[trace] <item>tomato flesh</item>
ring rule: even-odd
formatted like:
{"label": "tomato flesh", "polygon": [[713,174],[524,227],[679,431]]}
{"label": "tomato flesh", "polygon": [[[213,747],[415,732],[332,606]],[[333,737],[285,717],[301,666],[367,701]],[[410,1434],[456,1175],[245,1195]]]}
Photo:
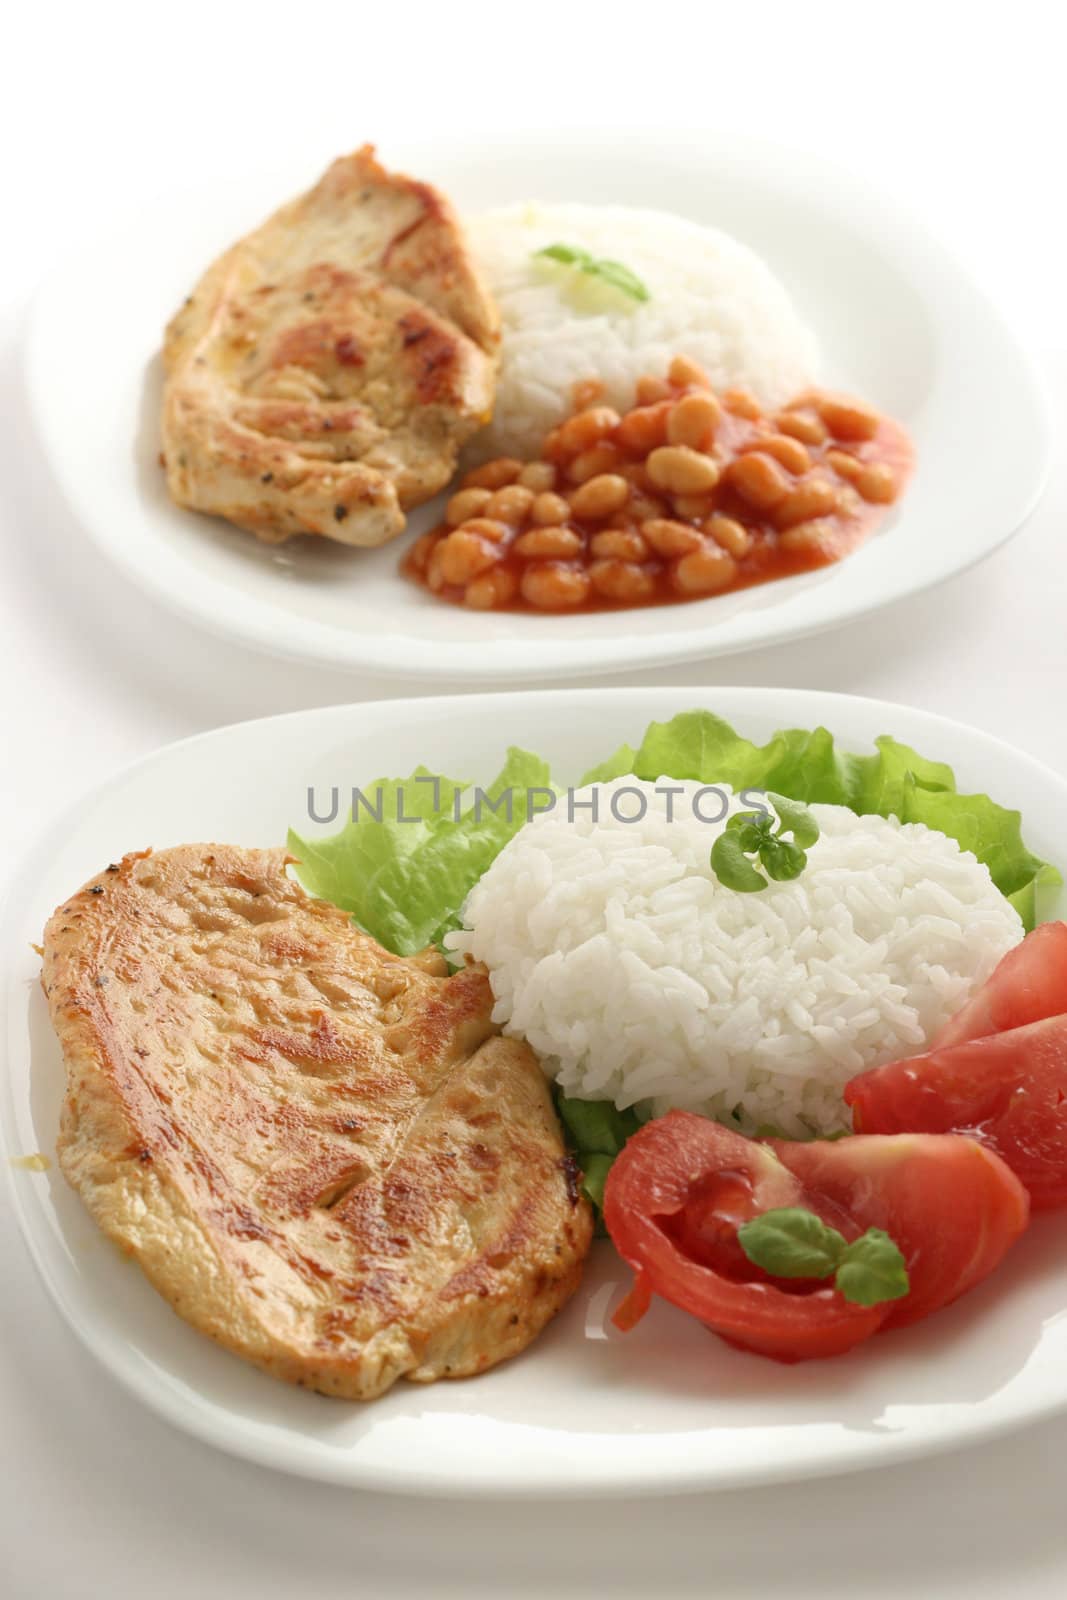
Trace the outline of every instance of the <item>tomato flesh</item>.
{"label": "tomato flesh", "polygon": [[982,1038],[972,1039],[863,1073],[846,1085],[845,1099],[852,1107],[856,1128],[874,1134],[892,1134],[907,1129],[934,1133],[963,1132],[982,1142],[1011,1168],[1029,1192],[1035,1210],[1067,1205],[1067,1015],[1058,1015]]}
{"label": "tomato flesh", "polygon": [[846,1209],[862,1232],[872,1227],[886,1231],[900,1248],[908,1268],[910,1288],[907,1297],[885,1304],[884,1328],[910,1324],[954,1301],[991,1273],[1028,1224],[1030,1202],[1020,1181],[994,1153],[969,1139],[947,1134],[906,1132],[895,1136],[859,1135],[835,1141],[774,1142],[772,1147],[808,1193]]}
{"label": "tomato flesh", "polygon": [[[636,1274],[633,1293],[615,1315],[619,1327],[633,1327],[654,1293],[694,1315],[731,1344],[787,1363],[845,1353],[881,1328],[914,1321],[959,1296],[991,1272],[1026,1225],[1029,1207],[1025,1190],[994,1153],[956,1136],[851,1137],[838,1141],[758,1143],[693,1113],[675,1111],[640,1128],[613,1164],[605,1186],[604,1219],[614,1245]],[[763,1212],[791,1206],[812,1210],[851,1239],[873,1226],[886,1229],[906,1257],[911,1287],[908,1297],[871,1307],[852,1304],[825,1282],[773,1279],[747,1261],[736,1237],[740,1224]]]}
{"label": "tomato flesh", "polygon": [[[802,1186],[770,1149],[693,1113],[676,1111],[645,1125],[631,1138],[609,1172],[604,1195],[604,1221],[616,1247],[638,1277],[636,1296],[623,1308],[622,1324],[630,1326],[649,1289],[694,1315],[731,1343],[788,1363],[842,1353],[871,1335],[884,1319],[884,1309],[852,1306],[833,1289],[823,1285],[804,1295],[781,1288],[748,1263],[735,1238],[739,1224],[768,1210],[807,1204]],[[743,1259],[751,1276],[740,1276],[738,1257]],[[725,1188],[715,1189],[720,1174],[729,1178]]]}
{"label": "tomato flesh", "polygon": [[933,1050],[1021,1027],[1067,1012],[1067,922],[1050,922],[1039,926],[1001,960],[988,981],[933,1040]]}

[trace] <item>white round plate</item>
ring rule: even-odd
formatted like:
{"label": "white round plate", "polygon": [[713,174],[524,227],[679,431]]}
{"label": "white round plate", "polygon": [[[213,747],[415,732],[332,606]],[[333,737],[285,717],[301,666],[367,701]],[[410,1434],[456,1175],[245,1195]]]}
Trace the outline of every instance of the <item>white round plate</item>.
{"label": "white round plate", "polygon": [[288,196],[311,183],[326,160],[314,157],[249,184],[200,188],[140,207],[126,229],[80,249],[42,288],[30,323],[27,350],[30,403],[47,457],[70,505],[101,550],[164,604],[220,634],[280,655],[350,669],[485,683],[623,671],[741,651],[833,626],[932,585],[980,560],[1018,529],[1037,501],[1047,469],[1049,433],[1042,393],[1010,332],[967,276],[922,229],[858,179],[799,154],[730,138],[728,144],[627,135],[553,139],[474,146],[441,139],[426,148],[389,145],[382,159],[438,183],[467,211],[526,198],[617,202],[669,209],[730,231],[765,256],[821,339],[826,381],[860,394],[906,423],[917,446],[918,469],[896,514],[848,561],[820,572],[682,606],[563,617],[479,614],[442,604],[398,575],[399,555],[436,514],[424,507],[401,539],[379,551],[357,552],[311,538],[272,548],[223,522],[179,510],[168,501],[158,463],[159,348],[163,324],[214,256]]}
{"label": "white round plate", "polygon": [[[843,1359],[789,1368],[732,1350],[683,1313],[659,1302],[635,1331],[623,1337],[607,1320],[629,1276],[607,1242],[596,1245],[583,1285],[564,1312],[523,1356],[479,1378],[427,1387],[405,1384],[366,1406],[330,1400],[273,1381],[192,1331],[102,1237],[54,1165],[42,1173],[5,1163],[17,1213],[40,1273],[74,1331],[117,1379],[174,1424],[230,1452],[294,1473],[363,1487],[447,1495],[596,1495],[726,1487],[876,1466],[988,1436],[1067,1406],[1067,1240],[1059,1217],[1038,1221],[995,1276],[957,1305],[916,1327],[877,1338]],[[573,782],[594,758],[641,734],[647,722],[708,702],[708,691],[667,688],[546,692],[340,707],[247,723],[172,745],[122,774],[53,828],[24,865],[2,934],[9,967],[6,1071],[0,1099],[5,1154],[16,1157],[53,1150],[65,1074],[37,980],[40,965],[31,947],[52,908],[110,860],[131,849],[207,839],[260,847],[283,842],[288,824],[308,827],[307,794],[409,772],[419,763],[485,783],[495,772],[508,742],[546,754],[559,782]],[[799,691],[713,690],[710,706],[756,740],[784,725],[829,727],[846,746],[864,751],[884,731],[955,767],[961,784],[1022,807],[1030,847],[1053,860],[1061,849],[1067,782],[984,734],[911,710],[868,700]]]}

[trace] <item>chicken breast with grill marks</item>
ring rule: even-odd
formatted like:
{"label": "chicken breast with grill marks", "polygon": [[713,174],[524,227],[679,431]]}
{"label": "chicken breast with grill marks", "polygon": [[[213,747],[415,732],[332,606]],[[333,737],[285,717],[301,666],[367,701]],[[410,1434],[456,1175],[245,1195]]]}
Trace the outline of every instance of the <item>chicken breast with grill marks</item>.
{"label": "chicken breast with grill marks", "polygon": [[404,528],[406,510],[432,497],[451,479],[460,447],[489,417],[493,402],[499,335],[496,308],[466,245],[461,225],[446,197],[429,185],[384,170],[369,146],[335,162],[314,188],[276,213],[212,264],[166,331],[162,445],[169,493],[179,506],[222,516],[271,543],[304,532],[359,546],[379,546]]}
{"label": "chicken breast with grill marks", "polygon": [[420,1380],[475,1374],[522,1350],[574,1291],[592,1234],[539,1063],[526,1045],[494,1036],[487,975],[474,966],[449,978],[440,956],[396,959],[355,928],[343,911],[308,896],[287,876],[285,852],[192,846],[125,857],[55,912],[45,933],[43,983],[66,1062],[68,1085],[58,1149],[62,1169],[104,1232],[135,1257],[152,1283],[189,1323],[273,1375],[336,1396],[373,1399],[402,1377]]}

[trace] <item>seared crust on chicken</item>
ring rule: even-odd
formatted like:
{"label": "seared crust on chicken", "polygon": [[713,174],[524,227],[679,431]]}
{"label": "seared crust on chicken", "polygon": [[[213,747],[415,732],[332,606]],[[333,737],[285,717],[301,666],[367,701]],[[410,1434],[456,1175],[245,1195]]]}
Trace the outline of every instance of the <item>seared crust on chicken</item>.
{"label": "seared crust on chicken", "polygon": [[453,475],[458,450],[492,411],[499,336],[496,308],[468,251],[461,226],[446,197],[430,186],[384,170],[368,146],[334,163],[312,190],[282,208],[213,263],[166,331],[162,442],[169,492],[179,506],[224,517],[271,543],[302,533],[319,534],[349,545],[379,546],[404,528],[405,510],[434,496]]}
{"label": "seared crust on chicken", "polygon": [[579,1199],[543,1074],[528,1046],[494,1036],[485,971],[472,967],[449,978],[439,955],[396,959],[356,929],[341,910],[306,895],[287,875],[285,852],[204,845],[126,856],[56,911],[45,930],[43,984],[67,1066],[68,1084],[58,1148],[61,1167],[104,1232],[135,1257],[154,1285],[186,1321],[273,1375],[339,1397],[373,1399],[403,1376],[422,1381],[477,1373],[522,1350],[576,1288],[592,1231],[588,1207]]}

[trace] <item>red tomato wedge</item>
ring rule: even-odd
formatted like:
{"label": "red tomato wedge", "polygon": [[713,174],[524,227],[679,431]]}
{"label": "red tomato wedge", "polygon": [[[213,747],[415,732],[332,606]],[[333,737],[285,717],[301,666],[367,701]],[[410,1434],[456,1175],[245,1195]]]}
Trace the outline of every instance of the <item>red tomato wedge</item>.
{"label": "red tomato wedge", "polygon": [[[616,1315],[617,1326],[628,1328],[641,1318],[653,1292],[692,1314],[731,1343],[785,1362],[839,1355],[883,1327],[911,1323],[957,1298],[991,1272],[1026,1226],[1030,1209],[1025,1189],[997,1156],[969,1140],[947,1135],[855,1136],[838,1141],[757,1143],[692,1113],[676,1111],[645,1125],[629,1141],[613,1165],[605,1186],[604,1219],[614,1244],[636,1274],[635,1289]],[[737,1227],[764,1211],[796,1205],[815,1212],[851,1240],[871,1226],[888,1231],[906,1258],[911,1288],[907,1297],[870,1308],[851,1304],[826,1283],[772,1278],[748,1261],[737,1240]]]}
{"label": "red tomato wedge", "polygon": [[858,1131],[889,1135],[907,1129],[935,1133],[954,1131],[968,1134],[1001,1157],[1028,1189],[1034,1208],[1047,1209],[1067,1204],[1067,1015],[1059,1015],[1003,1032],[934,1050],[925,1055],[867,1071],[849,1082],[844,1091]]}
{"label": "red tomato wedge", "polygon": [[[627,1328],[640,1318],[652,1292],[691,1313],[733,1344],[787,1362],[838,1355],[870,1336],[884,1321],[887,1308],[853,1306],[831,1287],[780,1287],[747,1260],[736,1238],[738,1226],[765,1211],[792,1205],[820,1209],[771,1149],[693,1113],[674,1111],[643,1126],[627,1143],[609,1172],[604,1195],[604,1221],[616,1248],[637,1275],[633,1293],[616,1314],[617,1325]],[[852,1238],[859,1231],[831,1205],[824,1218]]]}
{"label": "red tomato wedge", "polygon": [[1052,922],[1039,926],[1001,960],[988,981],[934,1039],[932,1050],[1022,1027],[1067,1012],[1067,922]]}
{"label": "red tomato wedge", "polygon": [[845,1209],[861,1232],[872,1226],[887,1231],[905,1256],[911,1289],[905,1298],[885,1304],[884,1328],[913,1323],[957,1299],[991,1273],[1027,1226],[1030,1208],[1026,1190],[1009,1168],[991,1150],[964,1137],[930,1133],[899,1133],[895,1137],[858,1135],[835,1141],[772,1141],[772,1148],[813,1199]]}

